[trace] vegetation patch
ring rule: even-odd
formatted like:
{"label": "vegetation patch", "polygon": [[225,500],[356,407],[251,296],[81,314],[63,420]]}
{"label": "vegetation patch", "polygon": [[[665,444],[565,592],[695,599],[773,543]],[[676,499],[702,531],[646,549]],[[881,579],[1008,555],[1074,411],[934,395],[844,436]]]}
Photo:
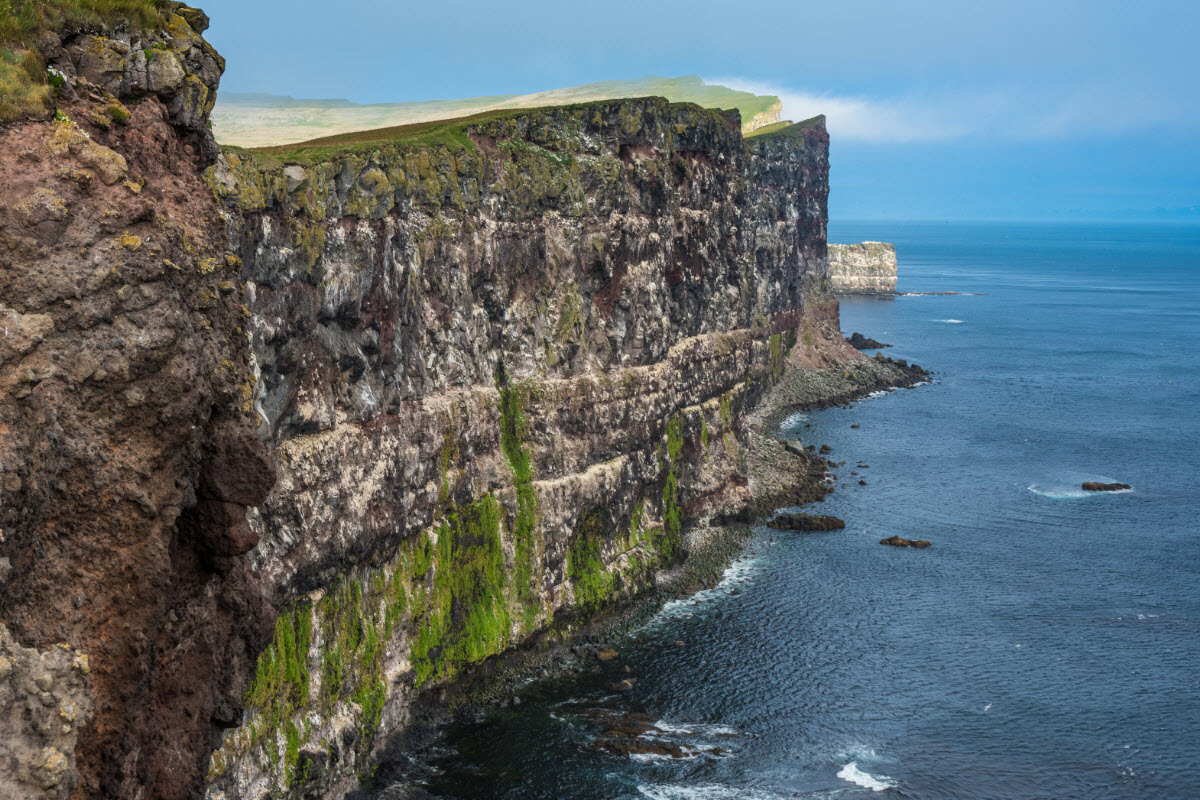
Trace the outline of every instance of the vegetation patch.
{"label": "vegetation patch", "polygon": [[666,435],[666,466],[667,474],[663,492],[663,530],[657,549],[666,562],[672,560],[678,555],[682,542],[682,510],[679,499],[678,471],[681,466],[680,458],[682,451],[682,416],[677,414],[668,421]]}
{"label": "vegetation patch", "polygon": [[53,107],[54,91],[63,85],[62,73],[48,72],[35,47],[36,42],[49,31],[98,31],[106,28],[133,27],[158,30],[165,26],[165,19],[160,10],[166,4],[160,0],[0,0],[0,123],[47,115]]}
{"label": "vegetation patch", "polygon": [[520,388],[509,385],[502,365],[496,374],[501,404],[501,448],[512,470],[517,503],[517,511],[513,526],[513,535],[515,555],[515,583],[519,599],[528,603],[534,599],[534,588],[532,584],[532,568],[534,556],[534,542],[537,520],[537,497],[533,482],[533,470],[530,456],[523,443],[525,432],[524,406],[525,394]]}
{"label": "vegetation patch", "polygon": [[573,587],[575,604],[580,613],[589,615],[599,609],[610,597],[614,579],[605,568],[602,556],[605,524],[604,513],[599,509],[593,509],[579,521],[569,542],[566,557],[567,573]]}

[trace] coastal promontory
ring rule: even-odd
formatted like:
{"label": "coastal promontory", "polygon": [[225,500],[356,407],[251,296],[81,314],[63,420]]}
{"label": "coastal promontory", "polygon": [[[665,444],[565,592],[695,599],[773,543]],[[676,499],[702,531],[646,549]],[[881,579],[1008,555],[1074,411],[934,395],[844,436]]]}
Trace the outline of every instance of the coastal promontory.
{"label": "coastal promontory", "polygon": [[894,294],[897,282],[897,264],[895,246],[889,243],[869,241],[854,244],[828,244],[829,279],[834,294]]}

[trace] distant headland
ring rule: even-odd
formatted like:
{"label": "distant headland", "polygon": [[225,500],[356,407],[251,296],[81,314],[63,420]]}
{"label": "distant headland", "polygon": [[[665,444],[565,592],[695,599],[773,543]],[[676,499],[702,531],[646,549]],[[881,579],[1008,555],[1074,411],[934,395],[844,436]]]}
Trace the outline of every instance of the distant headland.
{"label": "distant headland", "polygon": [[846,245],[829,243],[828,248],[829,277],[834,294],[894,294],[897,282],[897,264],[895,246],[889,243],[869,241]]}

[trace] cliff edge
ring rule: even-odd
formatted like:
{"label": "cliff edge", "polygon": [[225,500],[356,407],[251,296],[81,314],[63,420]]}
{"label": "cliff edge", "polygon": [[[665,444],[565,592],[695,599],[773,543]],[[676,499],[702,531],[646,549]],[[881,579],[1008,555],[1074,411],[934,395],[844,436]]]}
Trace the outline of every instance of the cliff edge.
{"label": "cliff edge", "polygon": [[889,243],[867,241],[850,245],[828,244],[829,277],[834,294],[894,294],[897,281],[897,264],[895,246]]}

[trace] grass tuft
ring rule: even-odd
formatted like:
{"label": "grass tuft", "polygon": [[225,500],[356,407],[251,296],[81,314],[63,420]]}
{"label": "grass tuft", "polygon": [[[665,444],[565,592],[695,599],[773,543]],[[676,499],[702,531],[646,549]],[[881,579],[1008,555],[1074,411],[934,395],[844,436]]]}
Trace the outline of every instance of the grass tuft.
{"label": "grass tuft", "polygon": [[68,31],[77,32],[134,26],[146,29],[161,29],[166,22],[162,14],[163,0],[0,0],[0,123],[46,116],[53,107],[54,84],[60,84],[61,80],[47,74],[42,60],[35,47],[38,40],[48,31]]}

